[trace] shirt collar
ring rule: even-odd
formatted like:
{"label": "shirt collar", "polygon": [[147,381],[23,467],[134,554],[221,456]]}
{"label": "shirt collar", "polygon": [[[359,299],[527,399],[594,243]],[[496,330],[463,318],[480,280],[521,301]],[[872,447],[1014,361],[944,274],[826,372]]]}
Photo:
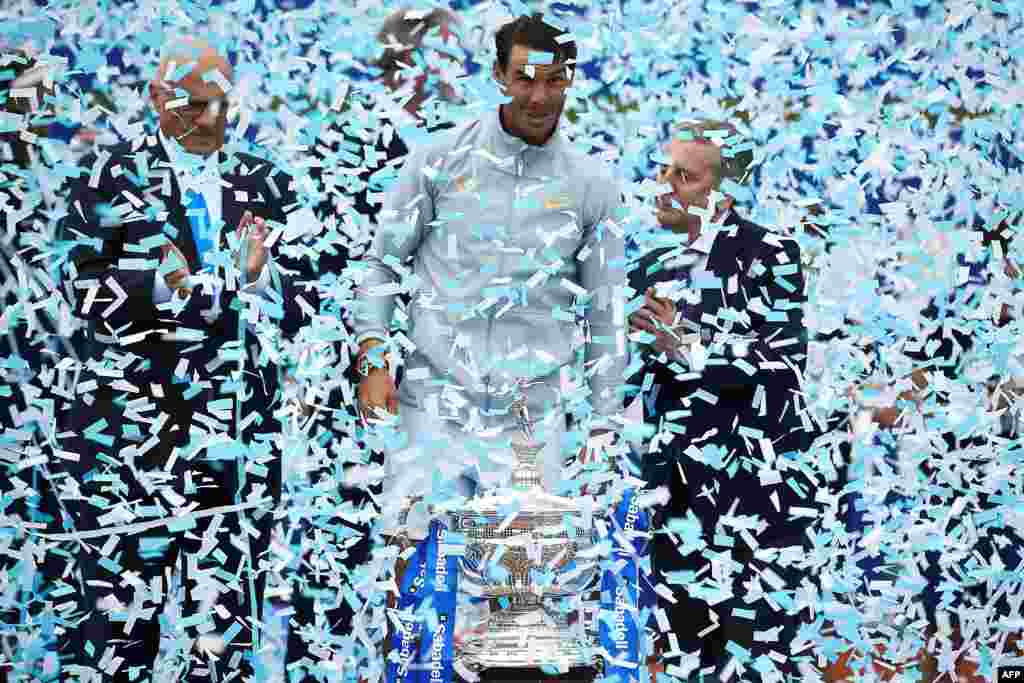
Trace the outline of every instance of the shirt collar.
{"label": "shirt collar", "polygon": [[696,251],[709,256],[714,241],[717,236],[717,230],[712,228],[704,228],[695,241],[686,248],[689,250]]}
{"label": "shirt collar", "polygon": [[500,159],[517,156],[527,150],[533,150],[534,152],[550,154],[560,149],[563,141],[561,130],[562,123],[560,119],[554,131],[547,141],[541,145],[533,145],[507,132],[501,122],[500,105],[489,115],[485,117],[485,135],[491,152]]}
{"label": "shirt collar", "polygon": [[720,222],[715,224],[716,227],[705,227],[694,242],[687,247],[688,250],[696,251],[706,255],[710,255],[711,250],[717,236],[721,231],[729,229],[716,226],[729,226],[735,215],[733,209],[729,208],[723,216]]}
{"label": "shirt collar", "polygon": [[180,145],[167,139],[162,130],[158,130],[158,138],[166,153],[168,161],[182,185],[192,188],[201,182],[220,179],[220,169],[219,165],[220,151],[214,153],[205,158],[190,154],[182,149]]}

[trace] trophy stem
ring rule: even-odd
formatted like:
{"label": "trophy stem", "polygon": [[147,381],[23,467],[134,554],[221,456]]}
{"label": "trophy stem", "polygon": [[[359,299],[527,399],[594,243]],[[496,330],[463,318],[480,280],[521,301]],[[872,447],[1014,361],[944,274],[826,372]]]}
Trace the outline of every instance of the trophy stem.
{"label": "trophy stem", "polygon": [[539,454],[544,444],[518,444],[513,441],[512,450],[516,457],[516,463],[512,472],[511,485],[513,489],[522,490],[538,488],[543,488],[543,481],[539,466]]}

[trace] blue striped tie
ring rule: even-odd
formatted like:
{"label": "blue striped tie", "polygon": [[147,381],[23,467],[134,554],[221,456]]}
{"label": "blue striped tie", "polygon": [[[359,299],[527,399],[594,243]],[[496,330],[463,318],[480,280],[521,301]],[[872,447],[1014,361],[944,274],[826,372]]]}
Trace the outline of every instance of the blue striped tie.
{"label": "blue striped tie", "polygon": [[204,261],[208,256],[212,255],[213,249],[212,229],[207,205],[203,194],[189,189],[186,194],[186,211],[192,231],[196,247],[198,260],[201,265],[199,269],[203,270],[209,265]]}

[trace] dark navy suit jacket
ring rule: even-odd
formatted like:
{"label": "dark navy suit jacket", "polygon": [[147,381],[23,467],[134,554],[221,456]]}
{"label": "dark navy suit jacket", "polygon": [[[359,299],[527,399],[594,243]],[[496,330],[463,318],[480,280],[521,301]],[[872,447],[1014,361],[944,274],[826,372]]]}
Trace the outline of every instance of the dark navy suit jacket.
{"label": "dark navy suit jacket", "polygon": [[[693,510],[708,533],[738,499],[737,515],[758,515],[769,525],[764,536],[787,536],[800,527],[791,525],[790,505],[813,507],[812,481],[797,468],[799,455],[813,440],[811,421],[801,419],[802,402],[798,397],[806,362],[807,336],[803,321],[804,282],[797,242],[785,239],[732,213],[711,246],[707,269],[720,279],[720,287],[701,289],[699,302],[686,317],[700,323],[705,335],[711,332],[707,365],[698,375],[679,378],[691,369],[660,362],[651,351],[642,351],[643,366],[629,378],[631,394],[642,396],[645,422],[659,430],[672,411],[690,411],[671,421],[685,430],[657,452],[644,455],[643,470],[650,486],[668,485],[673,496],[667,514],[677,517]],[[630,271],[630,286],[642,301],[644,291],[655,283],[681,279],[685,274],[663,267],[658,259],[672,249],[664,246],[641,255]],[[725,330],[751,339],[739,364],[730,345],[715,346]],[[761,439],[769,441],[777,463],[767,469]],[[648,391],[641,391],[647,374],[654,376]],[[773,492],[777,493],[778,509],[772,501]]]}
{"label": "dark navy suit jacket", "polygon": [[[137,485],[135,470],[152,472],[174,463],[179,469],[189,467],[186,457],[174,457],[173,448],[186,445],[191,427],[206,417],[218,422],[214,429],[250,446],[264,453],[260,463],[246,465],[245,480],[265,485],[264,495],[280,495],[281,459],[271,455],[268,441],[278,429],[272,414],[280,407],[279,366],[246,324],[239,329],[241,302],[236,289],[221,292],[221,316],[211,323],[201,313],[213,304],[212,295],[198,286],[182,311],[159,310],[152,300],[162,233],[182,251],[193,274],[200,269],[197,249],[176,178],[159,138],[151,135],[141,144],[124,143],[105,150],[110,155],[91,184],[96,155],[87,156],[81,163],[82,174],[71,181],[68,213],[61,225],[62,240],[74,242],[67,268],[73,290],[75,314],[87,321],[90,331],[90,359],[79,378],[78,391],[60,421],[66,450],[77,452],[78,460],[61,464],[74,479],[101,491],[95,480],[113,467],[128,486],[127,496],[149,501],[155,494],[144,484]],[[243,153],[220,153],[223,235],[235,230],[246,210],[274,225],[286,225],[288,213],[299,208],[289,177],[269,162]],[[309,319],[296,299],[301,296],[313,311],[319,307],[317,291],[301,284],[311,279],[311,270],[279,253],[280,242],[270,249],[278,277],[270,287],[278,301],[267,313],[286,337],[294,334]],[[133,417],[127,406],[138,399],[148,400],[169,417],[169,427],[150,422],[154,414]],[[92,509],[75,521],[79,529],[97,524]],[[123,465],[127,446],[139,448],[132,467]],[[107,427],[91,437],[85,431],[105,422]],[[235,375],[243,358],[244,385]],[[174,338],[186,330],[194,331],[193,338]],[[150,435],[158,437],[156,446],[145,446]],[[181,361],[187,361],[184,376],[178,374]]]}

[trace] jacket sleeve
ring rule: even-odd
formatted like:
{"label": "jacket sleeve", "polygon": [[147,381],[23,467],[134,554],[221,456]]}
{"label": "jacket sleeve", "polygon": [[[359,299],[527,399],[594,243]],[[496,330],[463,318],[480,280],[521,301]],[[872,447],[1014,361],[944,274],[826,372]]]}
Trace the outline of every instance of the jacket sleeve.
{"label": "jacket sleeve", "polygon": [[[739,301],[747,303],[745,310],[734,311],[735,323],[731,332],[746,337],[749,341],[742,344],[730,344],[730,349],[716,337],[709,350],[707,362],[701,376],[710,389],[777,385],[784,376],[790,384],[797,385],[796,367],[802,376],[805,368],[807,348],[807,333],[804,321],[805,286],[798,244],[793,240],[779,239],[780,246],[761,250],[769,256],[761,262],[762,273],[755,275],[750,289],[741,288]],[[783,263],[776,257],[781,253],[786,255]]]}
{"label": "jacket sleeve", "polygon": [[585,313],[590,335],[585,352],[585,365],[589,380],[594,417],[598,426],[612,428],[613,424],[607,419],[622,412],[624,373],[627,365],[626,332],[623,316],[625,287],[627,283],[624,234],[621,225],[624,210],[619,186],[613,180],[601,185],[590,199],[594,207],[591,214],[583,216],[584,223],[581,249],[577,256],[577,271],[579,283],[591,296]]}
{"label": "jacket sleeve", "polygon": [[354,318],[357,345],[370,338],[386,339],[395,303],[395,295],[402,277],[398,269],[418,250],[424,238],[426,226],[435,219],[435,187],[425,171],[428,163],[428,146],[420,145],[409,155],[392,187],[385,196],[372,249],[364,259],[365,274],[356,291]]}
{"label": "jacket sleeve", "polygon": [[[69,180],[68,212],[59,223],[60,239],[70,246],[68,263],[64,265],[70,279],[75,316],[98,325],[98,331],[105,334],[130,335],[161,320],[193,327],[206,326],[200,312],[209,309],[211,296],[193,295],[180,310],[158,309],[154,299],[155,280],[161,274],[159,245],[144,244],[133,238],[133,226],[142,226],[153,216],[142,216],[128,197],[141,201],[142,192],[125,182],[120,183],[110,176],[110,168],[117,163],[111,159],[91,155],[82,162],[87,172]],[[88,169],[102,168],[98,175],[89,174]]]}

